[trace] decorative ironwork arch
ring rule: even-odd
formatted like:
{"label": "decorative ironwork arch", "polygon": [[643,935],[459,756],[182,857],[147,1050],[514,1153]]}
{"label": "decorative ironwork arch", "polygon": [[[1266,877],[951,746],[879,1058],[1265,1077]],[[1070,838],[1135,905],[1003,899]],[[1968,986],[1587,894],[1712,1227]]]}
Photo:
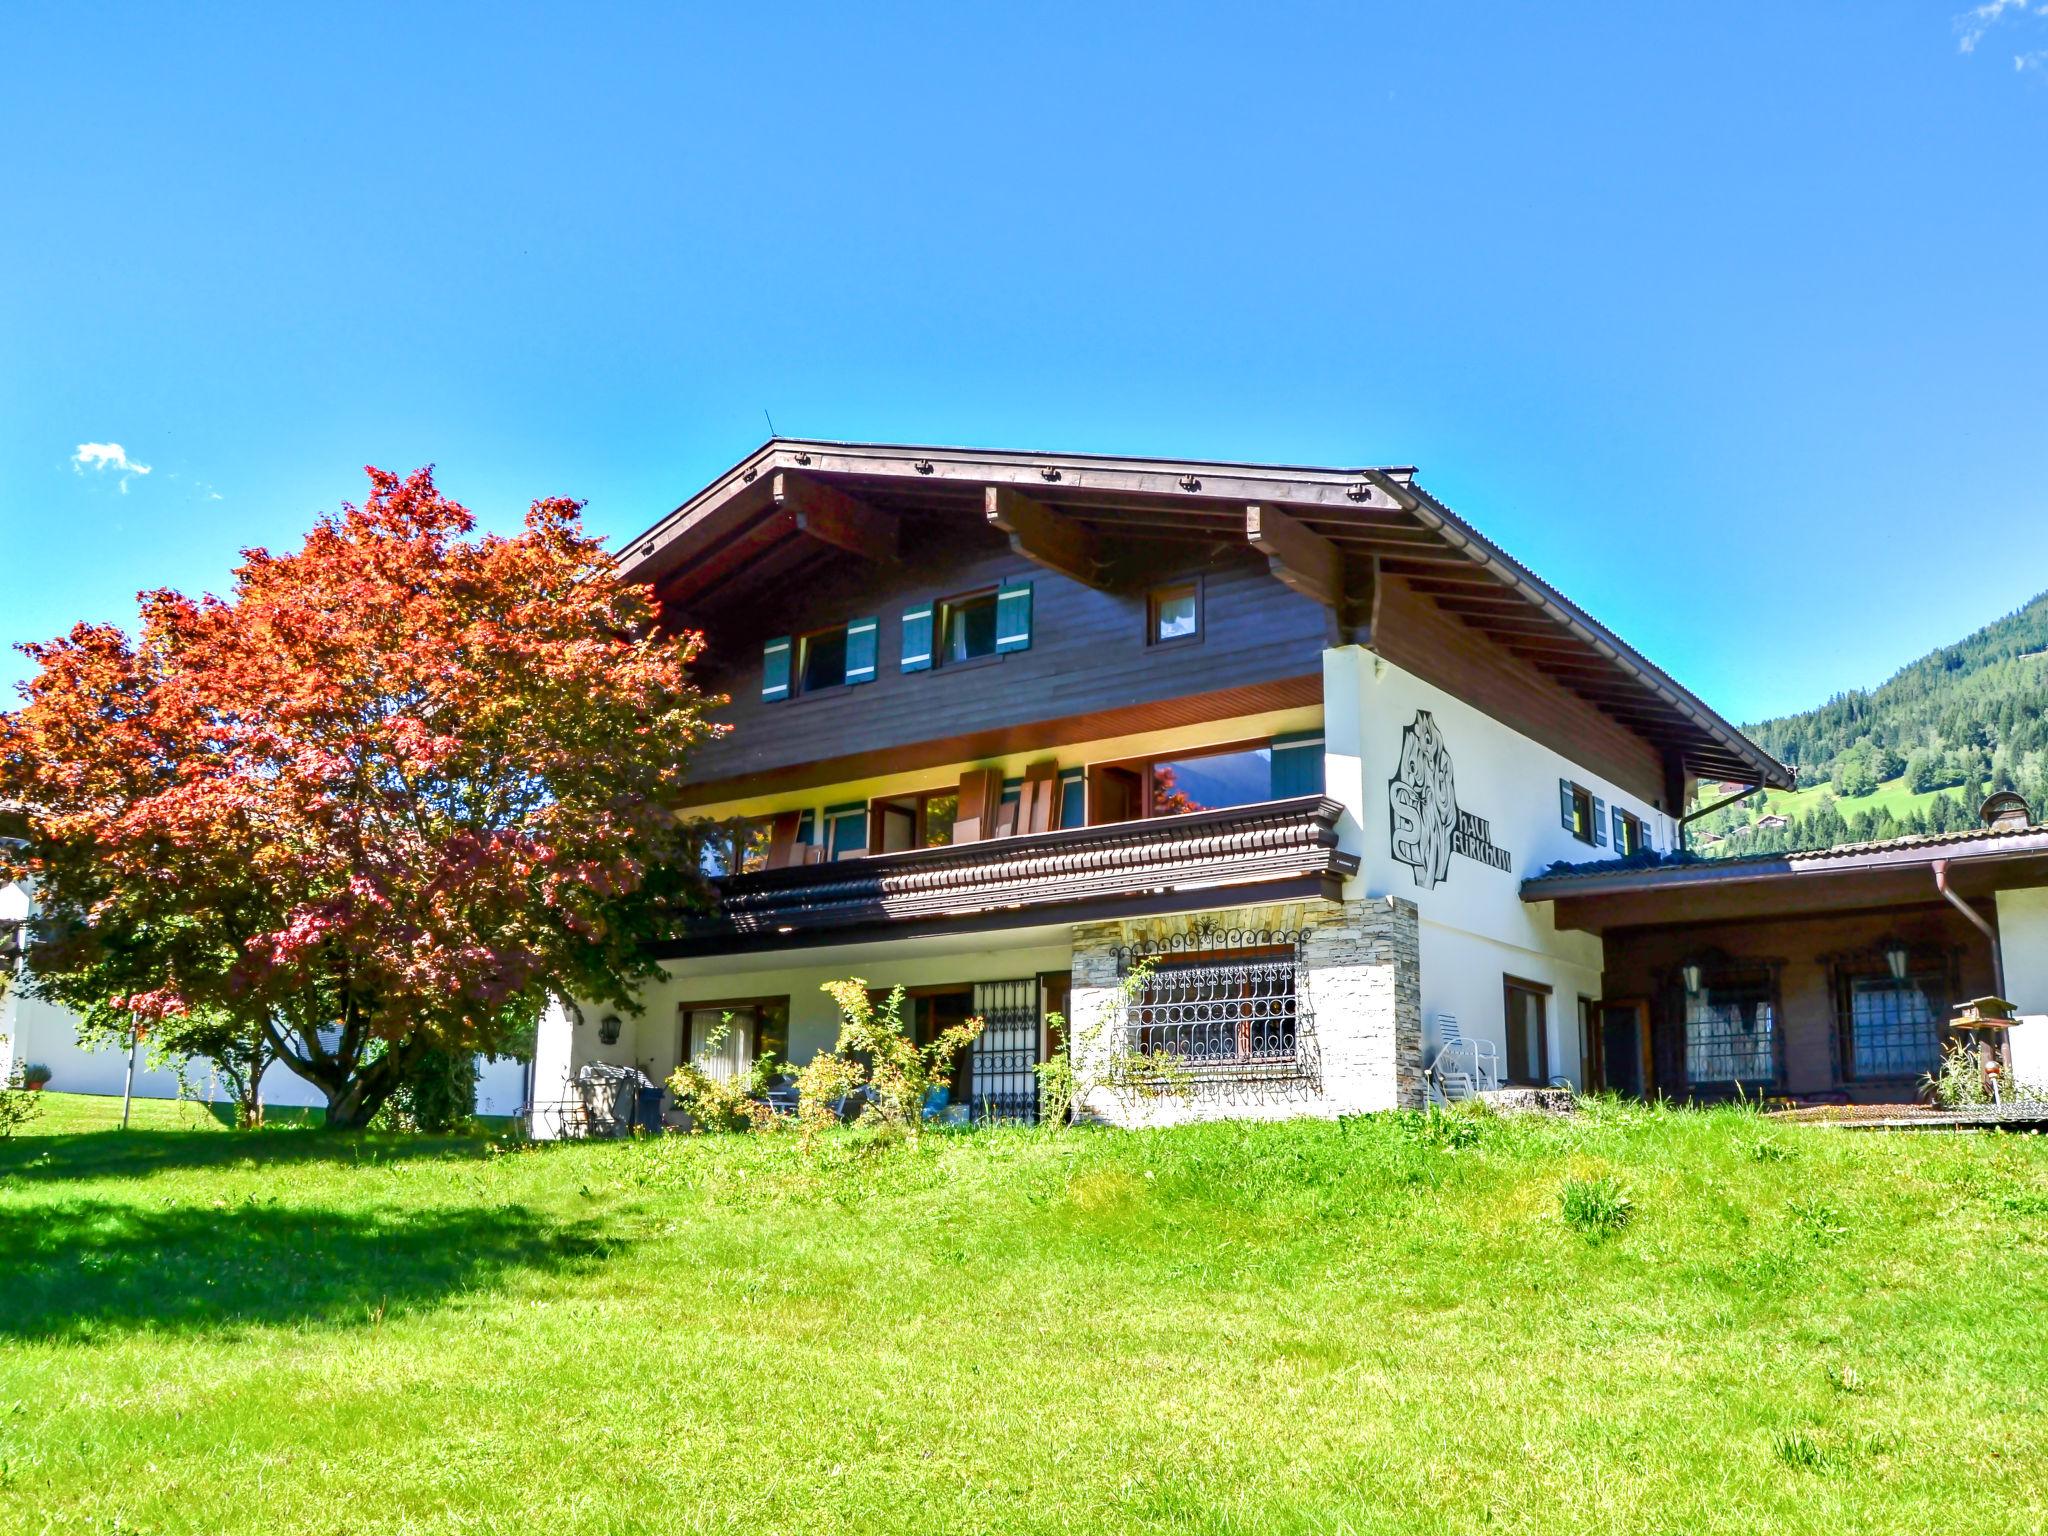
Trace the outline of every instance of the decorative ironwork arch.
{"label": "decorative ironwork arch", "polygon": [[[1162,1080],[1185,1085],[1195,1097],[1234,1103],[1293,1099],[1321,1090],[1320,1061],[1304,955],[1309,929],[1264,929],[1220,926],[1199,927],[1120,946],[1114,951],[1119,977],[1124,980],[1121,1027],[1123,1048],[1131,1057],[1164,1061],[1171,1069]],[[1128,984],[1141,971],[1142,982]]]}

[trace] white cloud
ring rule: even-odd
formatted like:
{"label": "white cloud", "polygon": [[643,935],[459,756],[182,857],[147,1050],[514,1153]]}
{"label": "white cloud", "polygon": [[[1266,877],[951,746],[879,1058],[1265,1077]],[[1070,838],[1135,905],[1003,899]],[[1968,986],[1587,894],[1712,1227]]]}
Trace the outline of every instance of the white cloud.
{"label": "white cloud", "polygon": [[2014,67],[2016,72],[2026,72],[2036,70],[2048,71],[2048,50],[2039,50],[2028,53],[2014,56]]}
{"label": "white cloud", "polygon": [[118,478],[120,491],[125,495],[131,478],[150,475],[152,466],[131,460],[120,443],[87,442],[79,444],[71,459],[75,472],[82,474],[89,468],[98,473],[113,472]]}
{"label": "white cloud", "polygon": [[[2048,0],[1985,0],[1954,19],[1959,38],[1959,51],[1966,54],[1973,53],[1984,36],[2008,15],[2048,16]],[[2038,56],[2032,54],[2015,56],[2015,67],[2021,69],[2034,67],[2029,61]]]}

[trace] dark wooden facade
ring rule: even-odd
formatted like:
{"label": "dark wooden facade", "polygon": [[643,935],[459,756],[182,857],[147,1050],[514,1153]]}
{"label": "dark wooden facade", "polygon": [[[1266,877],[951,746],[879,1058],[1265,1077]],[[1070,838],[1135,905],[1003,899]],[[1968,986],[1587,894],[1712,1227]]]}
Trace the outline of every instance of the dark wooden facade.
{"label": "dark wooden facade", "polygon": [[[1430,497],[1406,469],[1317,469],[774,440],[648,530],[626,553],[629,575],[653,584],[668,620],[707,634],[706,679],[731,695],[729,737],[702,750],[691,770],[701,804],[1320,702],[1322,652],[1332,643],[1360,642],[1649,802],[1675,811],[1691,776],[1743,775],[1745,782],[1788,783],[1786,771],[1641,657]],[[901,615],[920,604],[1023,577],[1034,583],[1032,647],[958,668],[903,673]],[[876,681],[784,700],[761,700],[761,643],[870,617],[878,623]],[[1204,635],[1196,645],[1146,646],[1147,587],[1191,573],[1203,580]]]}
{"label": "dark wooden facade", "polygon": [[[1325,611],[1286,589],[1246,550],[1177,549],[1155,563],[1159,580],[1198,574],[1202,581],[1203,633],[1194,641],[1147,645],[1145,585],[1109,592],[1088,587],[1017,555],[988,528],[969,524],[886,566],[851,558],[737,612],[713,614],[702,680],[733,701],[718,716],[734,728],[727,737],[698,749],[691,775],[706,796],[736,782],[794,788],[877,772],[968,760],[1006,750],[1040,750],[1095,736],[1320,701],[1322,651],[1330,636]],[[1019,579],[1033,583],[1032,644],[1025,650],[922,671],[902,672],[902,614],[934,601]],[[768,638],[800,634],[859,618],[879,621],[876,681],[766,702],[761,697],[762,645]]]}

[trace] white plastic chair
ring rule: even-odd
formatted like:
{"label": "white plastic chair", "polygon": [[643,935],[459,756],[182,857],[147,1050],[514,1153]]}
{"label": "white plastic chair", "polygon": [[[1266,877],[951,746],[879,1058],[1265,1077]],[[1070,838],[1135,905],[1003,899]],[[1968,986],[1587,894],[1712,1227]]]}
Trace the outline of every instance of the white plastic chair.
{"label": "white plastic chair", "polygon": [[1455,1015],[1438,1014],[1436,1020],[1439,1049],[1426,1069],[1426,1076],[1434,1092],[1446,1104],[1473,1098],[1477,1093],[1496,1090],[1502,1085],[1497,1050],[1490,1041],[1465,1039]]}

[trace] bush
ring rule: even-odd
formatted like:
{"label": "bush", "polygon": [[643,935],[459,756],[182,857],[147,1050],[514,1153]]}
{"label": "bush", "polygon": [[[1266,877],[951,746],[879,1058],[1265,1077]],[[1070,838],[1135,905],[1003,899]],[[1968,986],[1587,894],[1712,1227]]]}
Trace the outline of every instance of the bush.
{"label": "bush", "polygon": [[[916,1144],[920,1137],[926,1100],[933,1092],[950,1088],[954,1062],[982,1031],[985,1021],[976,1017],[946,1030],[935,1040],[920,1048],[906,1033],[901,1015],[907,993],[898,985],[877,1007],[864,981],[857,978],[823,984],[841,1012],[842,1028],[833,1054],[842,1066],[819,1069],[819,1089],[851,1083],[839,1097],[858,1091],[867,1099],[859,1119]],[[807,1101],[813,1091],[800,1075],[800,1086]]]}
{"label": "bush", "polygon": [[1993,1102],[1992,1093],[1977,1052],[1963,1041],[1952,1041],[1944,1049],[1939,1070],[1922,1078],[1922,1085],[1942,1107],[1952,1109],[1979,1107]]}
{"label": "bush", "polygon": [[1633,1200],[1611,1174],[1593,1178],[1574,1177],[1566,1180],[1559,1192],[1561,1212],[1566,1223],[1588,1239],[1597,1242],[1627,1227],[1634,1217]]}
{"label": "bush", "polygon": [[42,1107],[39,1096],[25,1087],[25,1070],[18,1066],[6,1079],[0,1081],[0,1140],[5,1140],[17,1129],[33,1120],[41,1113]]}
{"label": "bush", "polygon": [[774,1129],[779,1119],[765,1099],[770,1087],[787,1069],[771,1052],[762,1052],[747,1071],[720,1078],[714,1076],[705,1063],[720,1048],[730,1028],[730,1014],[706,1041],[700,1060],[683,1062],[669,1077],[666,1085],[679,1107],[690,1117],[692,1133],[725,1134]]}
{"label": "bush", "polygon": [[474,1120],[477,1073],[474,1053],[459,1047],[429,1049],[414,1064],[404,1079],[379,1109],[373,1123],[377,1129],[411,1133],[444,1135],[469,1131]]}

